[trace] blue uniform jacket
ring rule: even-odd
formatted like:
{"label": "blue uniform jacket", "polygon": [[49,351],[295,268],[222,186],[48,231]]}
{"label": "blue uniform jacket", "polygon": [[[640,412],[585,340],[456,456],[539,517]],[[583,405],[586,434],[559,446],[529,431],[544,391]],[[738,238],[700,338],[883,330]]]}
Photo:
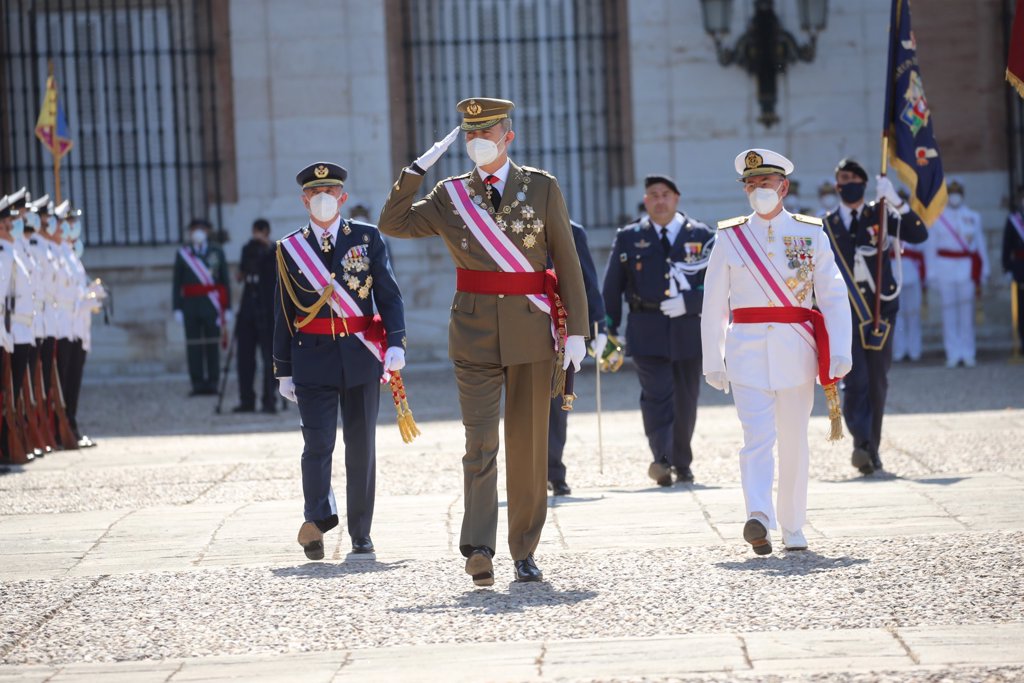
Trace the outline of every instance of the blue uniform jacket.
{"label": "blue uniform jacket", "polygon": [[617,334],[622,321],[623,299],[630,306],[629,320],[626,332],[626,353],[632,356],[653,356],[679,360],[701,357],[700,321],[703,299],[704,268],[686,277],[692,289],[682,292],[687,312],[682,316],[670,318],[662,313],[659,306],[668,297],[670,262],[699,263],[709,256],[715,232],[705,224],[683,215],[683,224],[668,254],[664,253],[657,231],[648,217],[618,230],[610,254],[604,277],[603,294],[609,334]]}
{"label": "blue uniform jacket", "polygon": [[[873,245],[878,229],[878,213],[876,203],[864,204],[864,213],[858,220],[860,227],[855,240],[844,225],[838,208],[826,214],[824,219],[825,227],[837,258],[837,264],[842,271],[848,266],[852,274],[854,266],[854,254],[857,247]],[[911,211],[897,217],[890,211],[887,227],[887,231],[890,236],[914,244],[924,242],[928,236],[928,228],[917,214]],[[897,291],[897,285],[892,269],[891,258],[885,257],[882,264],[882,294],[887,296]],[[898,313],[898,296],[891,301],[881,301],[880,314],[890,320]],[[863,294],[869,308],[873,313],[875,294],[865,282],[857,286]],[[874,278],[876,266],[876,256],[867,257],[867,264]],[[854,307],[854,327],[860,320]]]}
{"label": "blue uniform jacket", "polygon": [[[293,323],[297,315],[305,315],[296,309],[287,292],[282,289],[279,273],[275,289],[274,370],[275,377],[291,376],[296,384],[331,386],[346,388],[379,381],[383,366],[356,336],[336,337],[295,331]],[[376,306],[387,333],[387,347],[396,346],[405,347],[406,339],[403,301],[389,261],[387,250],[377,227],[366,223],[343,221],[339,228],[330,271],[358,304],[363,315],[372,316]],[[276,248],[282,253],[288,274],[302,287],[292,286],[302,306],[314,305],[319,297],[319,291],[302,291],[312,287],[285,249],[279,243]],[[321,254],[313,232],[309,230],[306,237],[316,255]],[[359,297],[359,289],[365,285],[368,276],[373,278],[366,297]],[[331,318],[331,309],[326,305],[317,313],[318,318]],[[354,290],[349,284],[348,277],[356,278]],[[346,223],[351,233],[344,235]]]}
{"label": "blue uniform jacket", "polygon": [[587,336],[592,338],[594,334],[594,324],[597,323],[599,333],[603,333],[605,329],[605,311],[595,265],[590,252],[585,229],[578,223],[570,221],[572,232],[582,271],[588,307],[589,331]]}

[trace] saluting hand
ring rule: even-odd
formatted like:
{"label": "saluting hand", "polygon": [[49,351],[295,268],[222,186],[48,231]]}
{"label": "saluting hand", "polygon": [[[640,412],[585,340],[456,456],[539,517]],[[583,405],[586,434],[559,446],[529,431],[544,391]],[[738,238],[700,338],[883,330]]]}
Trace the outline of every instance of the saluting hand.
{"label": "saluting hand", "polygon": [[425,171],[435,164],[459,135],[461,130],[458,125],[444,138],[433,145],[422,155],[414,161],[414,165],[420,169]]}

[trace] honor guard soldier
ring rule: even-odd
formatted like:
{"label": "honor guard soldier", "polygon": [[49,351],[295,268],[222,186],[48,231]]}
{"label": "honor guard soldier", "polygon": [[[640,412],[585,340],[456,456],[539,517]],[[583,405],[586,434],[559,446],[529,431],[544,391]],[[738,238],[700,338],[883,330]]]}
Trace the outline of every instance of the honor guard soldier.
{"label": "honor guard soldier", "polygon": [[16,394],[13,390],[13,366],[14,340],[10,327],[14,304],[15,269],[19,267],[15,260],[15,250],[14,239],[11,233],[12,213],[7,195],[0,197],[0,463],[24,464],[34,458],[30,448],[25,445],[21,417]]}
{"label": "honor guard soldier", "polygon": [[267,261],[272,248],[270,240],[270,223],[264,219],[257,219],[252,226],[252,238],[242,248],[237,279],[244,283],[239,312],[235,326],[240,402],[232,411],[236,413],[254,412],[256,407],[256,395],[254,389],[257,348],[263,361],[262,408],[263,413],[275,413],[277,396],[272,367],[272,341],[273,335],[272,318],[267,316],[261,304],[261,267]]}
{"label": "honor guard soldier", "polygon": [[[534,558],[547,513],[546,464],[552,371],[578,367],[586,355],[587,305],[581,269],[563,196],[555,178],[543,170],[510,162],[508,151],[515,138],[510,115],[515,105],[506,99],[472,98],[457,103],[463,122],[401,173],[383,207],[379,226],[386,235],[399,238],[442,237],[458,271],[449,329],[449,353],[454,365],[466,438],[464,459],[465,510],[459,548],[467,559],[466,569],[476,585],[492,585],[498,509],[496,485],[501,393],[505,389],[505,445],[508,498],[508,539],[517,581],[538,581],[544,578]],[[458,137],[465,130],[467,152],[476,167],[470,172],[441,181],[421,201],[414,201],[424,174]],[[546,269],[549,259],[557,276]]]}
{"label": "honor guard soldier", "polygon": [[[881,283],[876,281],[878,240],[880,232],[878,204],[864,202],[868,176],[864,168],[853,159],[842,159],[835,169],[836,189],[841,201],[839,207],[825,216],[824,225],[847,290],[856,331],[852,344],[852,368],[843,381],[843,415],[854,442],[851,464],[865,475],[883,468],[879,451],[888,385],[887,377],[893,358],[891,331],[899,306],[900,283],[894,275],[891,256],[883,257]],[[888,213],[886,242],[880,247],[886,252],[895,249],[900,241],[918,245],[929,237],[927,227],[899,196],[888,178],[878,175],[876,182],[876,199],[886,198]],[[877,331],[873,322],[876,290],[880,288],[880,318]]]}
{"label": "honor guard soldier", "polygon": [[1009,214],[1004,230],[1001,255],[1001,261],[1007,282],[1012,286],[1011,293],[1012,315],[1018,337],[1018,349],[1024,349],[1024,186],[1017,187],[1017,202]]}
{"label": "honor guard soldier", "polygon": [[[571,220],[572,233],[582,272],[587,300],[589,330],[593,333],[596,325],[597,332],[591,345],[595,358],[595,363],[599,363],[607,342],[605,331],[605,312],[595,266],[589,248],[586,231],[582,225]],[[548,485],[554,496],[571,496],[571,488],[566,481],[566,468],[563,461],[564,448],[566,443],[568,414],[562,396],[554,396],[551,401],[549,424],[548,447]]]}
{"label": "honor guard soldier", "polygon": [[701,374],[700,318],[702,309],[704,275],[715,234],[707,225],[678,211],[679,191],[674,179],[663,175],[649,175],[645,180],[644,201],[648,216],[619,230],[610,253],[604,280],[603,293],[610,334],[615,335],[622,320],[623,297],[630,307],[626,335],[626,353],[633,357],[641,387],[640,404],[645,432],[653,457],[647,473],[659,486],[672,486],[674,470],[677,482],[693,482],[691,443],[695,425]]}
{"label": "honor guard soldier", "polygon": [[226,346],[226,331],[231,322],[230,297],[227,263],[222,248],[208,243],[212,225],[202,219],[195,219],[188,226],[190,244],[178,250],[174,266],[172,290],[172,303],[175,319],[184,326],[188,367],[192,389],[189,396],[216,395],[219,375],[219,344]]}
{"label": "honor guard soldier", "polygon": [[943,336],[947,369],[962,363],[968,368],[976,365],[976,345],[974,323],[975,299],[981,297],[983,286],[990,274],[983,226],[979,214],[964,203],[964,185],[959,179],[951,178],[948,184],[948,203],[936,222],[927,246],[929,284],[934,284],[938,290],[942,312]]}
{"label": "honor guard soldier", "polygon": [[[927,279],[927,261],[925,251],[917,245],[912,245],[904,241],[900,241],[898,250],[894,249],[890,251],[891,259],[901,259],[900,271],[902,275],[900,297],[900,305],[896,315],[895,325],[892,332],[894,360],[898,362],[908,359],[912,361],[920,361],[922,354],[922,312]],[[909,200],[909,193],[901,187],[898,191],[898,196],[905,202]]]}
{"label": "honor guard soldier", "polygon": [[378,230],[370,224],[342,220],[339,210],[348,197],[342,188],[348,171],[335,163],[317,162],[301,170],[295,178],[302,189],[301,197],[310,217],[308,224],[279,241],[276,248],[278,268],[273,361],[281,395],[298,404],[304,443],[301,464],[305,519],[297,536],[307,558],[317,560],[324,558],[323,534],[340,524],[331,479],[340,405],[345,449],[347,526],[354,554],[375,552],[370,535],[375,496],[375,439],[382,373],[399,371],[405,364],[405,324],[402,298],[390,266],[388,254]]}
{"label": "honor guard soldier", "polygon": [[[739,154],[734,163],[754,214],[719,222],[716,243],[706,272],[702,322],[703,366],[707,382],[727,394],[731,386],[744,437],[739,464],[748,518],[742,534],[757,555],[767,555],[773,550],[769,530],[780,524],[786,550],[804,550],[808,546],[802,530],[806,517],[809,458],[808,428],[816,376],[827,389],[833,440],[843,435],[835,383],[850,369],[851,319],[846,290],[820,219],[787,212],[782,205],[793,163],[782,155],[766,149],[751,149]],[[778,443],[779,477],[776,509],[771,500],[774,471],[773,446]]]}

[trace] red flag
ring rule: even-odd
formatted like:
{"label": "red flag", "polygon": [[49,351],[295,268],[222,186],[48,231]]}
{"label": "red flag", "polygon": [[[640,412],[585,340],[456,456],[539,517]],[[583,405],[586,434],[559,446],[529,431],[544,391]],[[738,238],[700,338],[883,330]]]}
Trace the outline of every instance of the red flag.
{"label": "red flag", "polygon": [[1010,37],[1010,44],[1006,70],[1006,79],[1017,91],[1024,98],[1024,0],[1018,0]]}

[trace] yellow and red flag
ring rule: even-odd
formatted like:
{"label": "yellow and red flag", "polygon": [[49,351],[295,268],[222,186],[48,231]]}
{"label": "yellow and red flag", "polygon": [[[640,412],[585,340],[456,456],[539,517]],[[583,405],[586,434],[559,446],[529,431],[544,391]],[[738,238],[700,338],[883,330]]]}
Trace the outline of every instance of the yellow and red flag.
{"label": "yellow and red flag", "polygon": [[35,134],[49,151],[54,155],[55,160],[59,160],[72,148],[73,142],[70,138],[65,112],[59,100],[55,77],[51,74],[47,79],[46,90],[40,112],[35,129]]}
{"label": "yellow and red flag", "polygon": [[1023,98],[1024,96],[1024,0],[1018,0],[1010,37],[1010,44],[1005,75],[1007,80]]}

